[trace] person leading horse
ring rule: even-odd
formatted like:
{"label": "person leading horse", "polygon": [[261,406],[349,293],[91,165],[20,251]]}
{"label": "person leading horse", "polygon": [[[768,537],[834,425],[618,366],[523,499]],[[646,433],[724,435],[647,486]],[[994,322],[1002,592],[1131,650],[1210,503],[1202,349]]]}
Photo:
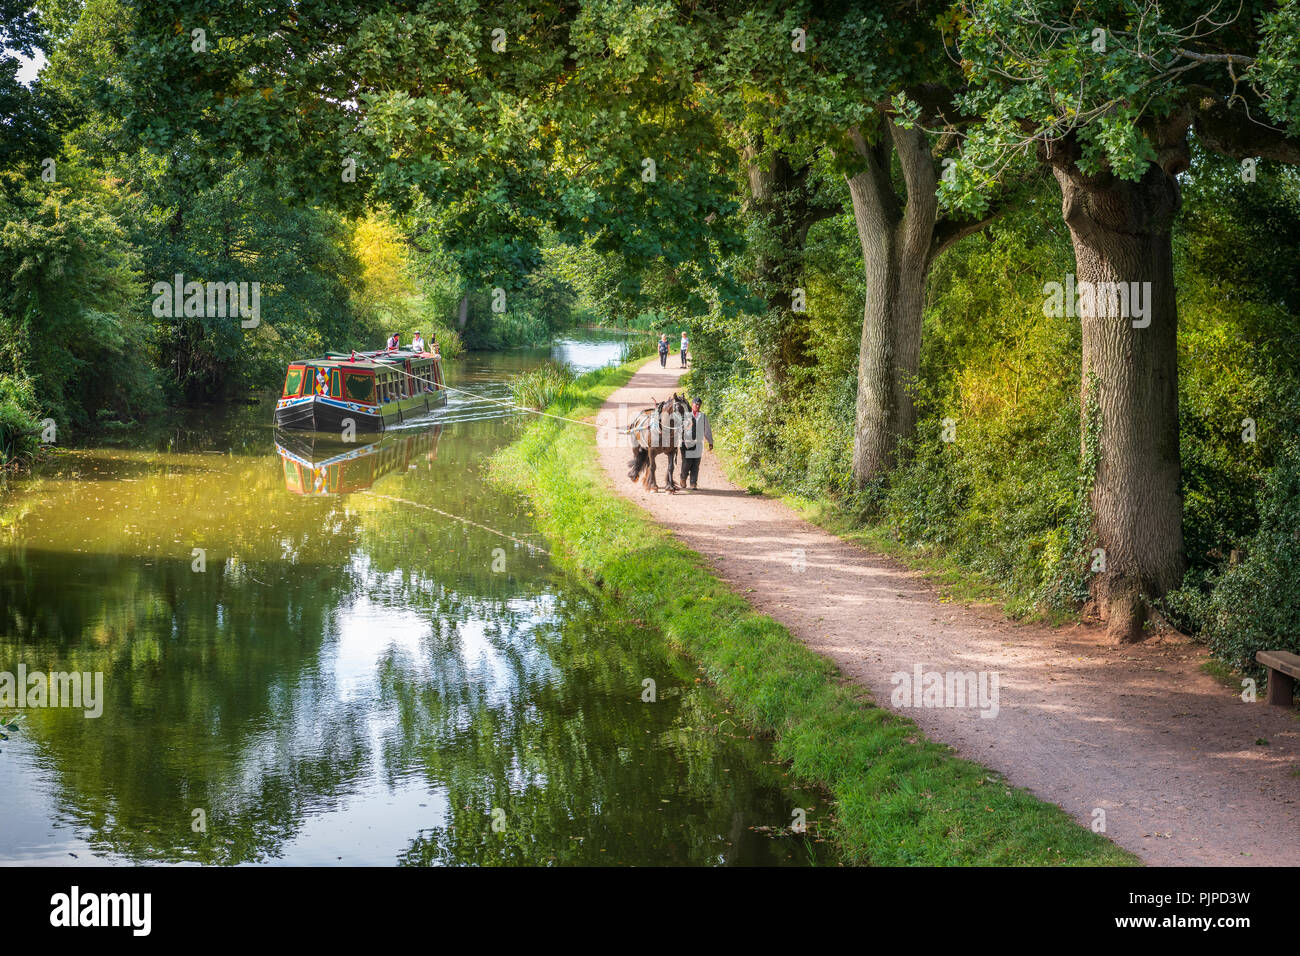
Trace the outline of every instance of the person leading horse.
{"label": "person leading horse", "polygon": [[685,438],[685,426],[691,414],[685,399],[674,393],[671,400],[665,400],[639,414],[629,427],[629,439],[635,451],[629,465],[629,479],[635,482],[640,476],[644,488],[659,490],[656,474],[658,457],[665,454],[668,459],[668,491],[674,494],[677,490],[674,474],[679,447]]}

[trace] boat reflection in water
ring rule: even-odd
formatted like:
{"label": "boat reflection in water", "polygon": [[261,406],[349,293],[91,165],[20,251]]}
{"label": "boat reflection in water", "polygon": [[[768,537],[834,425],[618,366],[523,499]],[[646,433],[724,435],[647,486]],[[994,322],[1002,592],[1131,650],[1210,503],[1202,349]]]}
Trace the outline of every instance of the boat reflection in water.
{"label": "boat reflection in water", "polygon": [[276,447],[281,459],[286,489],[296,494],[311,496],[343,495],[368,489],[380,478],[395,471],[404,471],[421,460],[432,462],[436,460],[437,446],[443,427],[440,423],[425,428],[385,432],[375,441],[362,445],[343,442],[334,434],[277,429],[275,435]]}

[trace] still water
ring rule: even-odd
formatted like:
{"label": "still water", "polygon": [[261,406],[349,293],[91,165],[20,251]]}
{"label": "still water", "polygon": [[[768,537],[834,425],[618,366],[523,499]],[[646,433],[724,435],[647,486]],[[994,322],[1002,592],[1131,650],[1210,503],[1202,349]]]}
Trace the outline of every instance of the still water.
{"label": "still water", "polygon": [[[0,864],[57,864],[168,862],[346,865],[445,864],[802,865],[835,861],[831,845],[815,838],[827,811],[821,794],[790,787],[767,742],[750,739],[690,661],[668,650],[660,635],[626,619],[553,567],[525,501],[485,481],[484,460],[518,434],[527,416],[456,394],[445,408],[366,447],[319,447],[274,433],[267,404],[193,414],[167,433],[72,449],[0,494],[0,671],[103,673],[102,715],[87,718],[82,709],[28,707],[19,730],[0,743]],[[492,398],[508,398],[508,378],[550,357],[543,351],[467,355],[447,363],[448,384]],[[557,342],[551,355],[582,369],[617,359],[619,339],[592,333]],[[807,813],[809,833],[790,833],[796,807]],[[643,701],[646,679],[655,681],[656,702]]]}

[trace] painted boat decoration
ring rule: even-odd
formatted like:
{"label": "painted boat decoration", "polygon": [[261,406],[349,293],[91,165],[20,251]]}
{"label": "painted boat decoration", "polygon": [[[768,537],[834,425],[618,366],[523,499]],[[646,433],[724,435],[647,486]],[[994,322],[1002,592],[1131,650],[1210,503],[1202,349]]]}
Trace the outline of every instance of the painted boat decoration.
{"label": "painted boat decoration", "polygon": [[447,401],[440,353],[396,349],[361,353],[328,353],[324,358],[294,361],[288,364],[282,393],[275,407],[275,426],[282,428],[292,428],[343,435],[350,422],[355,433],[379,433],[392,425],[418,417]]}
{"label": "painted boat decoration", "polygon": [[386,474],[406,471],[412,466],[435,461],[442,424],[435,424],[430,427],[385,433],[378,440],[361,445],[342,442],[324,435],[315,435],[295,430],[276,430],[275,441],[282,465],[286,491],[305,496],[343,495],[368,489]]}

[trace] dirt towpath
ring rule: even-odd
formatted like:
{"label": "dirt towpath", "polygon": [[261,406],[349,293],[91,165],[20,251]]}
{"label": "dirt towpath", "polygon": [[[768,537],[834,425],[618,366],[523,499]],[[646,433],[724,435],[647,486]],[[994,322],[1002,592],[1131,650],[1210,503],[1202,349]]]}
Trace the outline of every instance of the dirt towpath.
{"label": "dirt towpath", "polygon": [[[638,504],[708,562],[733,590],[872,692],[878,704],[889,707],[897,672],[984,672],[998,675],[998,712],[989,707],[890,707],[910,717],[931,737],[996,770],[1089,826],[1104,809],[1106,834],[1153,865],[1299,865],[1300,843],[1300,716],[1281,708],[1249,703],[1199,670],[1206,651],[1182,638],[1157,637],[1139,645],[1111,646],[1100,627],[1016,625],[994,610],[942,603],[936,590],[917,574],[809,524],[780,502],[729,485],[713,455],[705,452],[698,492],[651,492],[627,480],[629,451],[622,445],[597,449],[613,489]],[[606,404],[606,413],[625,403],[635,411],[680,389],[675,354],[663,370],[654,357]],[[794,570],[801,551],[806,571]]]}

